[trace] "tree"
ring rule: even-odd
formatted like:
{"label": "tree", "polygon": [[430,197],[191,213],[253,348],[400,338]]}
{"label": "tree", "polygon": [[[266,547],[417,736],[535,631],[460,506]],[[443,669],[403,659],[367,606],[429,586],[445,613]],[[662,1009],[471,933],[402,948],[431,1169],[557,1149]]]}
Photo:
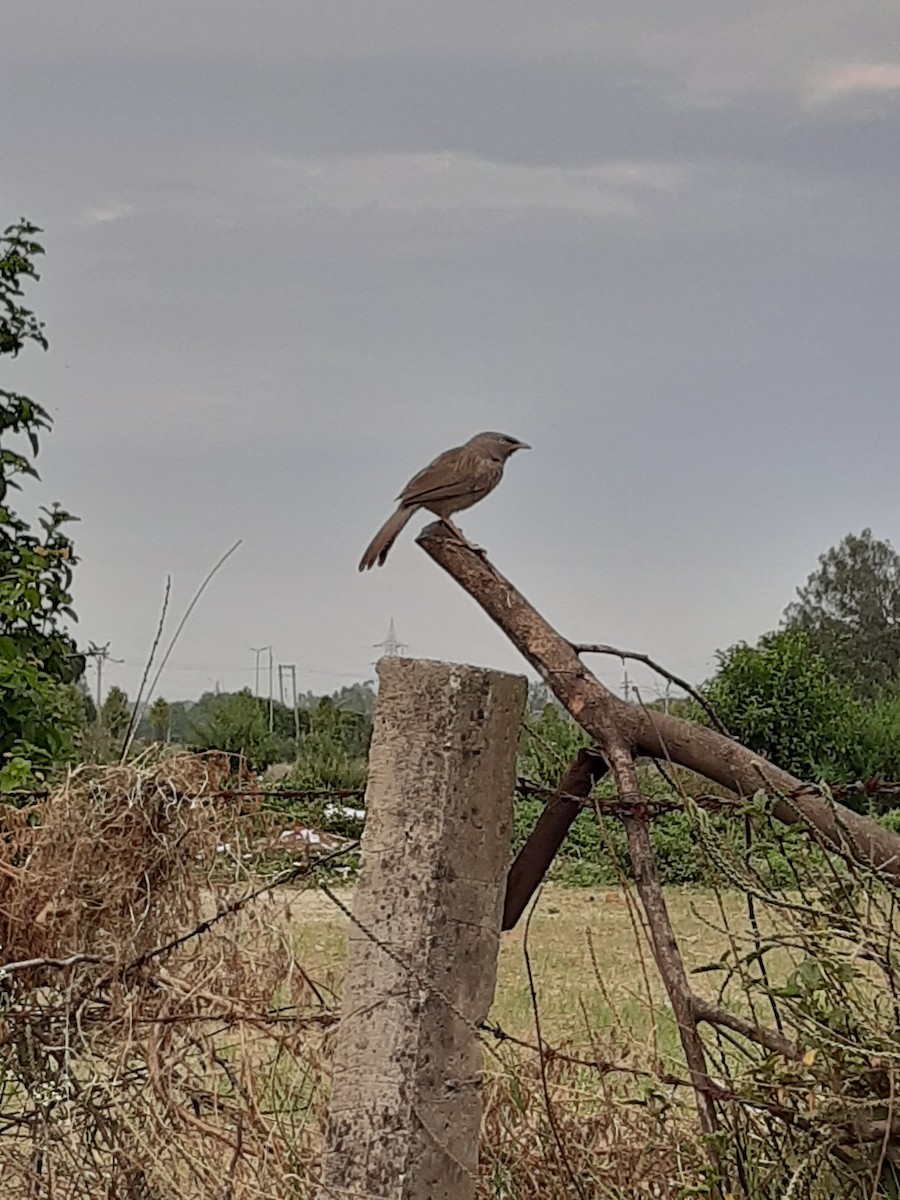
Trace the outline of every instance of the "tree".
{"label": "tree", "polygon": [[158,697],[150,708],[148,718],[154,739],[159,742],[168,742],[170,737],[171,723],[171,708],[168,702],[162,697]]}
{"label": "tree", "polygon": [[[83,709],[71,685],[83,673],[84,663],[70,635],[61,627],[62,618],[76,619],[71,603],[72,569],[77,560],[64,526],[74,518],[57,505],[40,510],[37,533],[11,506],[10,491],[20,490],[23,478],[39,479],[34,463],[39,451],[40,436],[51,428],[52,420],[44,407],[21,393],[0,389],[0,710],[4,715],[0,731],[0,791],[26,786],[34,773],[72,754]],[[15,357],[31,343],[46,351],[48,345],[43,324],[22,302],[24,281],[39,279],[33,262],[44,250],[34,237],[41,230],[24,220],[7,228],[0,238],[0,354]]]}
{"label": "tree", "polygon": [[797,590],[798,599],[784,611],[785,628],[803,630],[808,633],[811,645],[837,677],[847,681],[859,695],[871,695],[881,686],[897,681],[900,676],[900,557],[889,542],[876,539],[868,527],[858,536],[850,534],[819,558],[819,568],[809,576],[805,585]]}
{"label": "tree", "polygon": [[316,707],[300,712],[300,736],[296,750],[296,765],[290,777],[292,783],[299,788],[354,788],[364,785],[367,767],[366,758],[372,730],[372,721],[364,714],[339,708],[330,697],[321,697]]}
{"label": "tree", "polygon": [[266,702],[252,695],[248,688],[237,693],[217,695],[206,693],[191,711],[189,719],[193,732],[193,740],[201,749],[219,749],[245,758],[252,769],[261,770],[277,759],[277,740],[269,733]]}
{"label": "tree", "polygon": [[528,685],[528,692],[526,706],[526,711],[530,717],[539,720],[543,715],[547,707],[551,706],[561,712],[561,707],[546,683],[541,680],[531,680]]}
{"label": "tree", "polygon": [[794,629],[763,636],[754,648],[742,642],[718,654],[719,670],[704,690],[724,723],[736,740],[800,778],[836,780],[848,776],[849,753],[863,713],[849,686],[832,675],[825,661],[816,652],[806,631]]}
{"label": "tree", "polygon": [[125,691],[114,684],[109,690],[100,710],[100,719],[102,727],[111,738],[116,739],[123,735],[128,726],[131,714],[131,710],[128,697]]}
{"label": "tree", "polygon": [[[376,695],[373,681],[368,680],[343,687],[339,690],[332,693],[331,698],[336,706],[343,711],[357,713],[371,720],[374,714]],[[319,704],[320,697],[314,697],[307,693],[309,698],[306,707],[312,708]]]}

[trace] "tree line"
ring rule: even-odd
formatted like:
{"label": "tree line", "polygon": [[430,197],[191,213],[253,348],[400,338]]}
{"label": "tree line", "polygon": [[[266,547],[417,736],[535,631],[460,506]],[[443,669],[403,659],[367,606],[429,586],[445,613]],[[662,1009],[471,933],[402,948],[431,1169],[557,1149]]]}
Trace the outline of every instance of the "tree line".
{"label": "tree line", "polygon": [[[261,773],[274,764],[290,764],[291,783],[298,788],[355,788],[363,785],[375,702],[373,681],[364,681],[323,696],[309,692],[298,698],[297,712],[280,702],[253,695],[248,688],[235,692],[205,692],[197,701],[156,699],[138,722],[135,744],[162,743],[200,750],[222,750],[241,760],[251,770]],[[84,744],[98,758],[117,757],[132,717],[132,706],[125,691],[116,686],[109,690],[93,727],[85,730]]]}

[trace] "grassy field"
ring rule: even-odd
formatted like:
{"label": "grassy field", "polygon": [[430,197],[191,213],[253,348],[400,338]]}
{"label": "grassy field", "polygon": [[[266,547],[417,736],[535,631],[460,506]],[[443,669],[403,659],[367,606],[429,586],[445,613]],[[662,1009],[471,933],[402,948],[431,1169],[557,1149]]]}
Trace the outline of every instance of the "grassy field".
{"label": "grassy field", "polygon": [[[635,910],[621,890],[592,891],[550,883],[543,888],[529,928],[528,948],[544,1039],[554,1045],[566,1042],[581,1051],[588,1051],[599,1032],[614,1032],[666,1057],[681,1060],[674,1023]],[[720,902],[712,892],[672,888],[666,890],[671,916],[688,971],[719,958],[728,945],[722,907],[734,931],[746,923],[745,901],[737,894]],[[313,977],[339,992],[349,921],[321,892],[300,892],[289,907],[298,959]],[[525,957],[525,918],[516,929],[502,936],[495,1001],[489,1018],[515,1037],[534,1039],[534,1015]],[[692,981],[699,992],[713,997],[719,978],[717,974],[699,974]],[[344,903],[352,902],[351,890],[338,893]]]}

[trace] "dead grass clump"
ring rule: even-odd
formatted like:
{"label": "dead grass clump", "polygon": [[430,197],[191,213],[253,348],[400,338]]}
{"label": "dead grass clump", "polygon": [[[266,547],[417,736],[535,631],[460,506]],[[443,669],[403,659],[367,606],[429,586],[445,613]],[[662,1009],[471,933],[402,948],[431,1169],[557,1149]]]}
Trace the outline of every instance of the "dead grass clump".
{"label": "dead grass clump", "polygon": [[144,756],[124,766],[77,766],[47,798],[24,810],[4,809],[0,845],[0,940],[6,960],[65,957],[74,953],[93,954],[121,963],[133,959],[198,915],[197,864],[212,864],[222,825],[234,821],[211,796],[227,779],[230,767],[226,755],[177,753],[159,757]]}
{"label": "dead grass clump", "polygon": [[79,767],[48,799],[25,810],[4,810],[0,848],[0,925],[5,968],[0,968],[0,1169],[5,1195],[85,1200],[101,1197],[226,1197],[237,1200],[307,1196],[322,1134],[328,1031],[337,1019],[329,997],[295,960],[289,920],[246,867],[248,850],[266,824],[250,798],[217,794],[231,776],[226,756],[178,754],[145,757],[124,767]]}
{"label": "dead grass clump", "polygon": [[[536,1055],[510,1048],[500,1057],[498,1069],[488,1073],[481,1141],[479,1200],[545,1200],[550,1197],[573,1196],[673,1200],[702,1185],[704,1159],[695,1120],[670,1091],[651,1081],[626,1082],[566,1059],[560,1048],[545,1060],[546,1094]],[[611,1057],[622,1059],[621,1047]]]}

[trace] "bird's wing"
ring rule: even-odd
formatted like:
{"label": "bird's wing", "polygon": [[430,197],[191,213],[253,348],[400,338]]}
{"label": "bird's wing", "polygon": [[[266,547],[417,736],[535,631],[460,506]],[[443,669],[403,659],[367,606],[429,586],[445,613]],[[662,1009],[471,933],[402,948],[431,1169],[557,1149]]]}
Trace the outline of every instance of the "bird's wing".
{"label": "bird's wing", "polygon": [[411,479],[397,498],[403,505],[427,505],[431,503],[467,497],[480,490],[489,491],[495,482],[493,464],[464,446],[447,450]]}

